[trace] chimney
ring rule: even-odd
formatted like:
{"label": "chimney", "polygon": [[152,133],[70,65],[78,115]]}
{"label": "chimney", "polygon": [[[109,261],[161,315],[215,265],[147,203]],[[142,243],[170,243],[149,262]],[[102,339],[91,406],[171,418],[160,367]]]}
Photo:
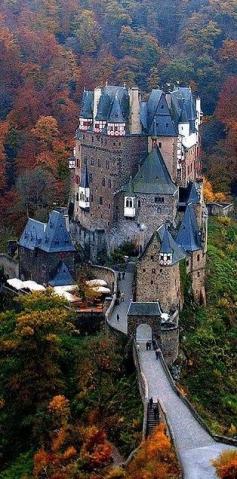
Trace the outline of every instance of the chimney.
{"label": "chimney", "polygon": [[133,134],[140,134],[141,132],[140,111],[140,106],[139,89],[136,87],[134,87],[129,90],[130,104],[130,112],[129,125],[130,133]]}
{"label": "chimney", "polygon": [[95,119],[97,114],[98,105],[102,91],[100,87],[96,87],[94,90],[94,97],[93,114],[93,123],[95,123]]}

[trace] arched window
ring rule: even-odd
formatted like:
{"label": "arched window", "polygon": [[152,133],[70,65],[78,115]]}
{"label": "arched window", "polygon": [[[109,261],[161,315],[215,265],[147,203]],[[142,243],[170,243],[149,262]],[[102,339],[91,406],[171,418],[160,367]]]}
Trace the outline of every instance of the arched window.
{"label": "arched window", "polygon": [[133,208],[133,198],[129,197],[127,197],[126,200],[126,208]]}

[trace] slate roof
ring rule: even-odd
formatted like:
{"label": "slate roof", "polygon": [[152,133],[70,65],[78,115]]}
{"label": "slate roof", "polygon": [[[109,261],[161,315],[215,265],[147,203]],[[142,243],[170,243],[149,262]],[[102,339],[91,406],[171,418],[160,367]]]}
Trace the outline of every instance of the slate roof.
{"label": "slate roof", "polygon": [[119,99],[116,93],[109,116],[108,121],[112,123],[125,123],[125,120],[123,116],[119,100]]}
{"label": "slate roof", "polygon": [[127,89],[123,87],[113,86],[105,86],[102,90],[97,110],[96,120],[101,121],[109,121],[113,123],[124,123],[128,121],[129,115],[129,97]]}
{"label": "slate roof", "polygon": [[94,95],[92,91],[84,91],[82,101],[80,113],[80,117],[83,118],[88,119],[92,119],[93,117],[93,107]]}
{"label": "slate roof", "polygon": [[52,287],[58,286],[62,286],[71,285],[75,284],[75,283],[69,271],[67,266],[64,262],[60,262],[58,266],[57,271],[54,277],[49,281],[49,285],[54,286]]}
{"label": "slate roof", "polygon": [[177,136],[177,129],[171,115],[166,99],[165,95],[163,91],[158,89],[153,89],[151,93],[147,102],[141,102],[141,111],[140,116],[143,127],[150,135],[155,136]]}
{"label": "slate roof", "polygon": [[[173,195],[177,190],[176,185],[172,182],[171,178],[160,151],[158,148],[154,148],[149,154],[144,161],[139,170],[132,181],[132,185],[134,193],[151,194]],[[128,184],[125,188],[126,192],[128,189]]]}
{"label": "slate roof", "polygon": [[127,315],[130,316],[161,316],[162,312],[160,308],[159,302],[131,302],[128,311]]}
{"label": "slate roof", "polygon": [[49,218],[42,241],[41,246],[40,244],[40,249],[46,252],[52,253],[53,252],[74,252],[75,250],[69,233],[67,230],[65,220],[62,214],[54,210],[49,214]]}
{"label": "slate roof", "polygon": [[172,255],[172,264],[174,264],[180,261],[186,257],[186,254],[184,250],[175,240],[169,231],[167,225],[162,225],[157,231],[158,234],[161,242],[161,247],[160,252],[163,253],[171,253]]}
{"label": "slate roof", "polygon": [[28,249],[33,250],[36,248],[34,247],[39,247],[42,241],[46,227],[46,223],[41,222],[31,218],[29,218],[26,225],[24,230],[18,243],[19,246],[24,247]]}
{"label": "slate roof", "polygon": [[75,249],[72,243],[70,235],[66,228],[65,218],[60,212],[56,211],[52,211],[49,216],[48,223],[43,223],[33,219],[28,219],[27,223],[19,241],[19,246],[32,250],[36,248],[46,252],[74,252]]}
{"label": "slate roof", "polygon": [[196,115],[196,108],[193,97],[191,89],[186,87],[176,87],[172,93],[171,91],[171,107],[173,114],[176,119],[176,122],[187,123],[189,121],[191,133],[196,131],[195,125]]}
{"label": "slate roof", "polygon": [[198,184],[195,182],[189,182],[187,186],[188,187],[180,187],[179,190],[179,202],[182,203],[189,203],[198,204],[200,201],[200,197]]}
{"label": "slate roof", "polygon": [[84,189],[89,188],[89,175],[88,171],[87,162],[86,164],[83,171],[81,176],[80,187],[84,188],[86,188]]}
{"label": "slate roof", "polygon": [[177,234],[176,241],[185,251],[195,251],[201,249],[201,240],[198,226],[195,213],[191,202],[186,207],[184,215],[180,226]]}

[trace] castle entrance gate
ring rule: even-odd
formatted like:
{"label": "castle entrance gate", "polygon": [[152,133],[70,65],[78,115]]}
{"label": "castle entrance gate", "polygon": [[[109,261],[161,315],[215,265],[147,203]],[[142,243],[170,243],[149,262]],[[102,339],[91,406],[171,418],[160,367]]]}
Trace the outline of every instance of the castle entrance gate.
{"label": "castle entrance gate", "polygon": [[152,341],[152,329],[150,325],[146,324],[140,324],[136,329],[136,342],[141,342]]}

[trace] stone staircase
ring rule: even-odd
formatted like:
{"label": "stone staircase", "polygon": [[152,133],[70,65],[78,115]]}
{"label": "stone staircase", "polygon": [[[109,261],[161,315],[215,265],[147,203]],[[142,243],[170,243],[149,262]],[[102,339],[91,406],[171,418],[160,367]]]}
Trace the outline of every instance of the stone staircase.
{"label": "stone staircase", "polygon": [[159,405],[155,404],[157,403],[153,403],[153,407],[150,407],[148,404],[147,417],[147,436],[151,434],[153,434],[152,433],[157,425],[159,424],[159,407],[158,410],[158,414],[157,418],[155,418],[154,411],[154,407]]}

